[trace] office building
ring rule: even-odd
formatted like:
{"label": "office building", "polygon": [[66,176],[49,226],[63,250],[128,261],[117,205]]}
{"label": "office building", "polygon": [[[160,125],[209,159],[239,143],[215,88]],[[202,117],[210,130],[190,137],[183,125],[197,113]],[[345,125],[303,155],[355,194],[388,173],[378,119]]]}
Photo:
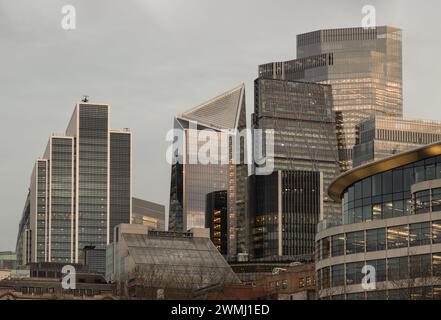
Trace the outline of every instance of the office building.
{"label": "office building", "polygon": [[368,119],[363,121],[358,125],[356,143],[353,150],[353,161],[354,167],[364,164],[382,159],[411,149],[420,147],[422,145],[430,144],[441,140],[441,122],[437,121],[405,119],[401,119],[393,117],[377,116],[373,116]]}
{"label": "office building", "polygon": [[[316,237],[316,268],[319,298],[324,299],[345,299],[349,300],[368,299],[380,300],[387,299],[441,299],[441,144],[437,142],[352,169],[339,177],[329,186],[329,194],[337,201],[342,203],[343,218],[340,226],[336,226],[320,231]],[[375,268],[375,278],[367,283],[375,283],[375,288],[367,288],[361,285],[365,274],[361,273],[365,265]]]}
{"label": "office building", "polygon": [[332,95],[331,86],[312,83],[259,78],[255,82],[255,109],[253,123],[253,129],[274,130],[274,170],[315,171],[323,173],[323,194],[324,210],[323,217],[328,218],[334,218],[340,214],[340,206],[327,196],[326,190],[332,180],[336,178],[340,172],[338,156],[335,115],[332,109]]}
{"label": "office building", "polygon": [[251,242],[250,256],[253,261],[265,261],[288,260],[292,261],[307,260],[313,260],[316,228],[322,213],[322,176],[321,172],[301,171],[279,171],[266,176],[260,175],[254,175],[250,177],[250,190],[249,207]]}
{"label": "office building", "polygon": [[[172,166],[170,200],[169,231],[186,231],[194,227],[205,227],[206,195],[212,192],[223,190],[228,190],[228,259],[235,259],[238,254],[246,252],[247,248],[247,239],[245,227],[246,215],[245,203],[246,191],[246,181],[248,174],[244,150],[246,143],[245,135],[241,138],[240,134],[246,127],[245,96],[245,88],[243,84],[228,91],[189,111],[183,113],[175,117],[175,142],[178,147],[174,154],[174,162]],[[200,158],[201,154],[207,155],[209,150],[209,161]]]}
{"label": "office building", "polygon": [[209,230],[210,234],[210,238],[220,253],[225,256],[227,255],[228,245],[228,194],[226,190],[212,192],[206,195],[206,208],[205,227]]}
{"label": "office building", "polygon": [[148,225],[151,229],[161,231],[165,231],[165,206],[160,204],[155,203],[137,198],[133,197],[132,200],[132,218],[131,223],[136,224]]}
{"label": "office building", "polygon": [[87,246],[106,246],[112,239],[109,230],[111,226],[123,222],[130,223],[131,205],[131,134],[128,129],[114,130],[110,128],[110,105],[81,102],[77,105],[69,123],[65,134],[53,134],[50,138],[42,158],[36,160],[32,174],[28,195],[20,224],[16,250],[20,264],[39,262],[78,263],[82,249]]}
{"label": "office building", "polygon": [[337,118],[337,126],[340,165],[343,171],[350,169],[352,165],[352,149],[355,144],[356,136],[356,127],[360,121],[372,115],[386,115],[398,117],[402,117],[402,53],[401,30],[393,27],[381,26],[373,28],[349,28],[320,30],[303,34],[297,36],[297,59],[289,61],[264,64],[259,67],[259,77],[265,78],[314,82],[332,85],[333,105]]}
{"label": "office building", "polygon": [[209,238],[209,231],[205,229],[195,228],[187,232],[176,232],[150,231],[147,226],[122,224],[115,228],[115,241],[107,247],[106,279],[111,282],[126,283],[129,296],[151,299],[189,299],[197,291],[215,285],[240,283],[238,279],[227,262],[218,251]]}

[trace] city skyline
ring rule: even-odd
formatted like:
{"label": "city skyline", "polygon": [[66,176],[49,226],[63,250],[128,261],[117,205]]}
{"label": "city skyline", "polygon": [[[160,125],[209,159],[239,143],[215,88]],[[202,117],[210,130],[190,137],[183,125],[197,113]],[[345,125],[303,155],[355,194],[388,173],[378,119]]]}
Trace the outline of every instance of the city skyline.
{"label": "city skyline", "polygon": [[[134,195],[144,197],[168,206],[169,166],[165,160],[165,150],[168,146],[164,135],[172,126],[172,116],[244,80],[247,88],[247,105],[252,109],[252,81],[257,75],[256,66],[271,60],[288,60],[295,57],[295,35],[324,28],[360,26],[362,1],[346,2],[349,13],[346,17],[331,6],[326,10],[332,17],[321,17],[320,23],[291,19],[264,32],[271,36],[267,45],[257,36],[242,42],[241,36],[257,27],[259,18],[266,12],[267,5],[260,4],[254,9],[250,26],[243,27],[245,31],[239,30],[232,40],[234,25],[243,22],[233,19],[233,27],[227,27],[223,35],[219,29],[210,29],[218,36],[215,48],[208,48],[213,40],[207,40],[190,49],[181,43],[174,47],[157,41],[152,63],[164,52],[168,53],[164,59],[173,60],[179,68],[175,70],[160,59],[159,66],[152,71],[151,64],[140,61],[124,61],[132,55],[117,50],[106,56],[102,63],[94,66],[100,55],[75,52],[69,63],[69,54],[75,46],[88,45],[98,49],[100,44],[108,43],[110,35],[118,28],[110,24],[106,26],[91,24],[91,17],[99,9],[78,4],[79,28],[67,35],[59,26],[60,6],[54,2],[24,5],[18,1],[17,5],[0,5],[0,23],[9,47],[5,48],[0,82],[4,88],[3,101],[7,107],[2,108],[2,144],[6,147],[2,177],[8,186],[2,193],[3,212],[0,228],[0,250],[13,249],[29,176],[32,161],[44,146],[46,138],[53,132],[63,131],[62,125],[67,121],[68,108],[84,94],[90,94],[93,101],[108,101],[113,107],[116,127],[123,125],[132,128],[135,134],[134,172],[138,177],[134,184]],[[440,98],[433,94],[428,99],[423,94],[435,84],[423,80],[427,77],[436,76],[438,66],[433,66],[430,61],[435,61],[438,45],[429,41],[437,34],[431,33],[430,26],[414,28],[418,22],[411,17],[421,11],[432,14],[431,6],[418,8],[393,1],[384,6],[374,0],[378,16],[377,25],[389,24],[403,29],[404,57],[404,115],[430,119]],[[153,29],[170,36],[169,21],[162,21],[169,7],[147,8],[148,15],[156,16],[153,23],[158,29]],[[17,149],[5,140],[13,128],[21,124],[25,128],[17,138],[16,144],[27,147],[25,151],[18,154]],[[150,46],[141,46],[138,39],[124,39],[123,44],[148,54]],[[106,5],[100,13],[111,20],[119,10],[119,6]],[[141,11],[127,27],[135,30],[144,25],[140,20],[147,11]],[[193,65],[187,59],[199,48],[205,48],[206,52],[194,58]],[[22,25],[15,21],[12,12],[20,12],[27,24]],[[159,86],[153,85],[158,75],[167,75],[167,81],[172,81],[172,85],[166,85],[166,81],[159,81]],[[108,37],[96,44],[90,43],[101,31]],[[54,17],[47,20],[40,15],[47,8],[53,11]],[[55,38],[60,46],[56,52],[45,57],[48,49],[57,44]],[[301,9],[315,13],[313,6],[301,4]],[[237,49],[227,54],[223,51],[216,52],[220,47]],[[39,62],[54,60],[54,65],[46,73],[47,63]],[[28,44],[36,45],[34,52],[25,52]],[[208,4],[198,9],[208,13],[211,8]],[[251,9],[246,5],[241,3],[239,11]],[[149,180],[158,183],[158,187],[149,187]],[[158,151],[153,154],[147,151],[153,146]],[[94,76],[101,68],[105,70],[100,76]],[[170,80],[168,75],[176,73],[176,79]],[[16,48],[25,49],[15,56]],[[196,25],[189,25],[190,30],[196,31]],[[171,95],[166,89],[175,86]],[[214,69],[209,66],[218,58]],[[124,33],[119,32],[116,36],[123,37]],[[194,9],[194,3],[190,2],[189,6]],[[111,78],[102,84],[104,78]],[[41,26],[33,29],[33,24]],[[329,6],[323,1],[323,7]]]}

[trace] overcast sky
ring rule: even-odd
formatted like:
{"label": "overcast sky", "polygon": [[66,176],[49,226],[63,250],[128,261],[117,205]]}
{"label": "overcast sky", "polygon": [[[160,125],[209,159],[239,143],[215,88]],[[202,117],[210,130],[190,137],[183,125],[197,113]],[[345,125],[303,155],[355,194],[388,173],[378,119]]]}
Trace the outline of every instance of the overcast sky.
{"label": "overcast sky", "polygon": [[[0,142],[1,146],[0,187],[0,250],[14,250],[18,226],[24,204],[33,164],[36,158],[41,157],[51,132],[64,132],[76,102],[85,94],[90,95],[92,101],[109,103],[113,107],[112,127],[130,127],[133,131],[134,173],[134,195],[167,205],[170,179],[170,168],[164,158],[168,145],[164,137],[172,125],[173,116],[241,83],[246,83],[248,115],[252,109],[253,81],[257,74],[257,64],[295,58],[295,34],[326,28],[361,26],[361,8],[366,4],[376,5],[378,25],[392,25],[403,29],[404,67],[404,112],[406,116],[441,120],[440,73],[440,22],[441,4],[440,0],[422,1],[389,0],[375,1],[341,0],[141,0],[115,1],[105,0],[83,1],[67,0],[0,0]],[[77,17],[77,30],[66,31],[61,28],[61,8],[68,4],[75,5]]]}

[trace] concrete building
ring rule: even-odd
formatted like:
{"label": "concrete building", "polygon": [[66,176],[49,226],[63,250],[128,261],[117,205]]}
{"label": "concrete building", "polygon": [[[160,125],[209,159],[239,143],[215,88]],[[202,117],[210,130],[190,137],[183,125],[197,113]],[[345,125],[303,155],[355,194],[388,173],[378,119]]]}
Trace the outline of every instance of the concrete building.
{"label": "concrete building", "polygon": [[63,289],[61,285],[63,276],[61,271],[64,264],[60,263],[43,263],[32,263],[29,265],[30,271],[30,277],[26,279],[9,279],[0,281],[0,300],[111,300],[118,299],[116,292],[116,285],[112,284],[108,284],[102,276],[94,274],[89,274],[85,268],[81,265],[73,264],[76,269],[76,282],[75,289]]}
{"label": "concrete building", "polygon": [[333,107],[337,117],[337,129],[339,149],[339,157],[341,168],[344,172],[352,167],[352,149],[355,144],[356,136],[356,127],[360,121],[372,115],[388,115],[398,117],[402,117],[402,55],[401,30],[393,27],[385,26],[380,26],[373,28],[364,28],[360,27],[320,30],[303,34],[297,36],[297,59],[289,61],[269,63],[259,66],[259,77],[264,78],[298,81],[306,81],[332,85]]}
{"label": "concrete building", "polygon": [[111,110],[109,105],[82,102],[77,104],[66,131],[64,134],[54,134],[50,137],[43,157],[37,160],[33,170],[28,194],[19,228],[16,251],[21,265],[33,262],[79,263],[81,250],[86,246],[106,246],[113,239],[109,231],[112,226],[123,222],[130,223],[131,207],[131,133],[128,129],[120,130],[110,129]]}
{"label": "concrete building", "polygon": [[152,230],[165,231],[165,206],[160,204],[155,203],[137,198],[133,197],[132,200],[132,211],[131,224],[140,224],[149,226]]}
{"label": "concrete building", "polygon": [[420,120],[381,116],[373,116],[368,119],[361,122],[357,127],[356,143],[353,149],[353,163],[354,167],[385,158],[389,156],[420,147],[420,146],[433,143],[441,140],[441,121]]}
{"label": "concrete building", "polygon": [[[320,231],[316,237],[316,270],[319,298],[324,299],[339,299],[356,300],[371,299],[375,300],[414,299],[441,299],[441,143],[437,142],[352,169],[339,177],[329,186],[329,194],[337,201],[342,203],[342,220],[339,226],[334,226]],[[366,265],[375,270],[375,285],[375,290],[362,287],[363,269]]]}

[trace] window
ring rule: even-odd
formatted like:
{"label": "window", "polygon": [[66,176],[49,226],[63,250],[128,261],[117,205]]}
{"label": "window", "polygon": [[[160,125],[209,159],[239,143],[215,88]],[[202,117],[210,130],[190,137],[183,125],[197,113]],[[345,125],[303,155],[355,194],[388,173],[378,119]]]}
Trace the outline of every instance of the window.
{"label": "window", "polygon": [[354,262],[356,263],[352,263],[346,264],[346,284],[349,285],[361,284],[363,276],[365,275],[361,272],[364,266],[364,262]]}
{"label": "window", "polygon": [[412,279],[421,278],[426,278],[431,277],[431,256],[428,254],[424,255],[422,255],[410,256],[410,276]]}
{"label": "window", "polygon": [[432,256],[432,260],[433,276],[440,277],[441,275],[441,253],[434,253]]}
{"label": "window", "polygon": [[321,270],[323,271],[322,275],[322,288],[325,289],[329,288],[330,286],[330,267],[327,267]]}
{"label": "window", "polygon": [[433,244],[441,243],[441,221],[433,221],[432,224],[432,240]]}
{"label": "window", "polygon": [[406,225],[402,226],[394,227],[389,227],[387,230],[387,248],[390,249],[404,248],[408,246],[409,231],[409,227]]}
{"label": "window", "polygon": [[372,195],[375,196],[382,195],[382,183],[381,174],[377,174],[372,177]]}
{"label": "window", "polygon": [[418,192],[415,193],[414,202],[415,213],[418,214],[426,213],[430,211],[430,194],[429,190],[426,190]]}
{"label": "window", "polygon": [[352,254],[361,253],[365,251],[365,246],[364,231],[360,231],[360,232],[347,233],[346,236],[346,253],[347,255]]}
{"label": "window", "polygon": [[322,259],[326,259],[329,258],[330,254],[330,240],[327,236],[327,238],[322,239]]}
{"label": "window", "polygon": [[382,205],[380,204],[374,204],[372,207],[372,219],[374,220],[378,220],[382,219]]}
{"label": "window", "polygon": [[344,264],[340,264],[342,265],[336,265],[332,267],[332,287],[336,287],[343,286],[344,284]]}
{"label": "window", "polygon": [[368,291],[367,294],[367,300],[387,300],[387,298],[386,291],[374,290],[376,291]]}
{"label": "window", "polygon": [[386,202],[382,204],[382,211],[383,219],[393,218],[393,202]]}
{"label": "window", "polygon": [[407,256],[405,257],[394,258],[388,259],[388,281],[408,279],[409,272],[408,269],[408,258]]}
{"label": "window", "polygon": [[340,256],[344,255],[344,249],[345,239],[344,234],[339,234],[341,235],[336,235],[332,237],[332,253],[331,251],[332,257],[334,257]]}
{"label": "window", "polygon": [[416,246],[427,245],[431,243],[431,231],[430,224],[431,223],[428,222],[424,223],[414,224],[410,225],[410,232],[409,234],[410,246]]}
{"label": "window", "polygon": [[383,194],[387,194],[392,193],[393,188],[392,179],[392,171],[387,171],[389,172],[384,172],[382,175],[382,184]]}
{"label": "window", "polygon": [[386,249],[386,231],[385,227],[380,229],[366,230],[366,243],[367,241],[366,250],[368,252],[381,251]]}
{"label": "window", "polygon": [[374,267],[375,269],[376,280],[377,282],[381,282],[386,281],[386,261],[385,259],[382,259],[378,260],[372,260],[367,262],[366,264]]}
{"label": "window", "polygon": [[441,211],[441,188],[437,188],[432,190],[432,211]]}
{"label": "window", "polygon": [[303,278],[299,278],[299,288],[304,288],[305,286],[305,279]]}

